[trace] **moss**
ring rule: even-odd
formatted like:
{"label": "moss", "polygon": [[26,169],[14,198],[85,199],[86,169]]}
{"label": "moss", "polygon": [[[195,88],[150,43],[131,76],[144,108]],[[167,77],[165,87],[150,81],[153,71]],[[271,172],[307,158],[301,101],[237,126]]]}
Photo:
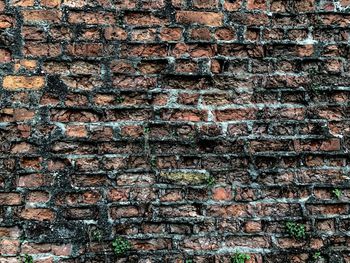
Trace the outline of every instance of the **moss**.
{"label": "moss", "polygon": [[169,180],[182,184],[201,184],[206,183],[209,177],[210,176],[206,173],[202,172],[185,172],[177,171],[175,172],[162,172],[161,171],[160,176]]}

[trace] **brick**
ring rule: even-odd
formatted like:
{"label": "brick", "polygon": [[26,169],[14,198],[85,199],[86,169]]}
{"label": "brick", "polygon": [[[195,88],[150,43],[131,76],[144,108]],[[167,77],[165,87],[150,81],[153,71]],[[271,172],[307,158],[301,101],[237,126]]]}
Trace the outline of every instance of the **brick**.
{"label": "brick", "polygon": [[308,205],[307,208],[308,212],[312,215],[340,215],[348,213],[348,206],[344,204],[339,204],[333,205],[329,204],[331,205]]}
{"label": "brick", "polygon": [[62,245],[53,245],[52,247],[52,251],[54,255],[59,256],[70,256],[72,252],[72,245],[70,244],[66,244]]}
{"label": "brick", "polygon": [[0,248],[1,254],[13,255],[17,255],[18,251],[19,253],[20,242],[17,240],[10,240],[4,239],[0,241]]}
{"label": "brick", "polygon": [[68,22],[74,24],[86,24],[88,25],[92,24],[103,25],[107,25],[111,24],[112,25],[116,23],[116,21],[113,13],[101,12],[88,13],[86,12],[80,11],[82,12],[70,12],[68,18]]}
{"label": "brick", "polygon": [[0,193],[0,204],[3,205],[7,206],[10,205],[10,206],[15,205],[20,205],[22,203],[21,196],[19,193]]}
{"label": "brick", "polygon": [[42,22],[49,23],[59,23],[62,15],[61,12],[54,10],[25,10],[27,11],[22,11],[23,19],[24,19],[24,23],[38,23]]}
{"label": "brick", "polygon": [[267,6],[266,0],[248,0],[247,4],[247,8],[250,10],[266,10]]}
{"label": "brick", "polygon": [[51,221],[54,219],[55,215],[55,214],[52,210],[43,208],[24,208],[20,213],[20,217],[25,220],[47,221]]}
{"label": "brick", "polygon": [[258,232],[262,231],[262,227],[261,222],[255,221],[249,221],[244,224],[244,228],[245,232],[252,233]]}
{"label": "brick", "polygon": [[231,191],[229,188],[225,188],[221,187],[219,188],[215,188],[213,191],[213,199],[218,201],[225,200],[231,200],[232,196]]}
{"label": "brick", "polygon": [[11,61],[11,52],[8,50],[4,49],[0,49],[0,63],[6,63]]}
{"label": "brick", "polygon": [[146,26],[163,25],[167,24],[167,19],[163,18],[160,18],[148,13],[129,13],[125,16],[125,20],[126,24],[137,26]]}
{"label": "brick", "polygon": [[236,38],[236,33],[234,29],[232,28],[219,28],[215,31],[215,35],[216,39],[221,40],[228,41],[237,39]]}
{"label": "brick", "polygon": [[178,23],[187,24],[199,24],[211,26],[218,26],[222,25],[223,15],[220,13],[208,12],[204,12],[184,11],[180,11],[176,13],[176,20]]}
{"label": "brick", "polygon": [[207,118],[207,113],[206,111],[194,110],[172,110],[170,111],[163,111],[162,114],[162,119],[166,120],[181,121],[193,121],[191,122],[205,121]]}
{"label": "brick", "polygon": [[146,42],[151,42],[155,41],[156,37],[156,30],[153,28],[149,29],[135,29],[131,34],[131,40],[137,42],[141,42],[139,41]]}
{"label": "brick", "polygon": [[23,253],[33,254],[38,253],[47,253],[51,252],[51,245],[49,244],[39,244],[26,242],[26,243],[23,244],[21,249]]}
{"label": "brick", "polygon": [[85,127],[86,126],[70,126],[66,127],[66,135],[70,137],[77,137],[81,138],[82,137],[86,137],[87,135],[87,131]]}
{"label": "brick", "polygon": [[0,14],[0,29],[2,29],[11,28],[15,23],[15,21],[13,17],[8,15],[4,15]]}
{"label": "brick", "polygon": [[58,8],[61,4],[61,0],[40,0],[40,5],[45,7],[54,8]]}
{"label": "brick", "polygon": [[218,111],[215,112],[216,117],[217,121],[222,121],[241,120],[248,120],[255,119],[256,114],[257,110],[253,108],[245,108],[243,109],[230,109]]}
{"label": "brick", "polygon": [[62,51],[61,52],[61,48],[60,44],[51,44],[41,43],[27,42],[24,46],[23,52],[26,56],[35,57],[56,57],[60,55]]}
{"label": "brick", "polygon": [[29,193],[28,194],[26,197],[26,201],[30,203],[44,203],[48,201],[50,197],[48,192],[42,191],[33,191]]}
{"label": "brick", "polygon": [[41,76],[5,76],[3,80],[3,88],[9,90],[25,89],[32,90],[38,90],[43,88],[45,84],[45,77]]}
{"label": "brick", "polygon": [[68,45],[67,49],[67,53],[70,55],[75,56],[81,56],[85,57],[90,56],[94,57],[102,56],[105,54],[105,50],[103,45],[98,43],[99,44],[74,44]]}
{"label": "brick", "polygon": [[34,71],[37,67],[37,61],[33,60],[29,60],[25,59],[27,60],[23,60],[17,61],[19,62],[15,64],[15,71],[19,71],[23,69],[30,71]]}
{"label": "brick", "polygon": [[18,181],[18,185],[19,187],[34,188],[44,186],[48,186],[50,183],[50,179],[45,176],[41,174],[30,174],[28,175],[23,175],[19,177]]}
{"label": "brick", "polygon": [[160,39],[163,41],[177,41],[181,39],[182,37],[183,30],[181,28],[177,28],[175,27],[173,28],[161,28],[160,33]]}
{"label": "brick", "polygon": [[211,38],[211,34],[208,28],[194,28],[196,29],[192,29],[191,33],[191,37],[192,39],[201,40],[210,40]]}
{"label": "brick", "polygon": [[238,1],[224,0],[224,8],[229,11],[235,11],[239,10],[242,6],[243,1]]}
{"label": "brick", "polygon": [[316,4],[314,0],[307,0],[305,1],[297,1],[295,5],[297,11],[300,12],[307,12],[312,11],[316,8],[315,7]]}
{"label": "brick", "polygon": [[11,7],[12,6],[27,7],[34,6],[34,0],[11,0],[10,3]]}
{"label": "brick", "polygon": [[104,35],[107,40],[126,40],[127,38],[127,33],[124,29],[117,27],[107,27],[104,32],[105,32]]}

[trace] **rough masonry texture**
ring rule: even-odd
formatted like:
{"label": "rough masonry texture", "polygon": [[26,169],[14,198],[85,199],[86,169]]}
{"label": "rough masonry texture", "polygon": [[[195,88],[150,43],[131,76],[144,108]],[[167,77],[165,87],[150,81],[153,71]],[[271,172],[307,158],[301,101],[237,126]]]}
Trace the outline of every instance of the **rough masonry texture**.
{"label": "rough masonry texture", "polygon": [[[350,131],[350,0],[0,0],[0,263],[59,262],[74,263],[87,262],[194,263],[231,262],[231,256],[238,251],[251,256],[249,263],[308,263],[313,262],[350,263],[349,169]],[[119,236],[131,242],[132,249],[121,256],[114,255],[112,243]],[[289,230],[294,226],[306,226],[299,239]]]}

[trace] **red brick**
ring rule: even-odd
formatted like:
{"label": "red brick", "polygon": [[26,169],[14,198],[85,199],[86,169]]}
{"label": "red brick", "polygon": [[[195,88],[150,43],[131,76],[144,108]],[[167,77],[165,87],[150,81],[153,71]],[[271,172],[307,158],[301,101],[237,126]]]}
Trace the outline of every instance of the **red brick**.
{"label": "red brick", "polygon": [[139,41],[146,42],[154,42],[156,38],[156,29],[152,28],[148,29],[135,29],[131,34],[131,40],[134,41],[141,42]]}
{"label": "red brick", "polygon": [[61,48],[60,44],[51,44],[31,42],[26,42],[23,49],[23,53],[27,56],[34,57],[56,57],[60,55],[62,51],[61,52]]}
{"label": "red brick", "polygon": [[4,15],[0,14],[0,29],[4,29],[9,28],[14,26],[15,22],[14,18],[13,17],[8,15]]}
{"label": "red brick", "polygon": [[182,37],[183,30],[181,28],[177,28],[175,27],[173,28],[161,28],[160,33],[160,39],[163,41],[177,41],[181,39]]}
{"label": "red brick", "polygon": [[167,19],[163,18],[159,18],[149,13],[129,13],[125,16],[125,20],[126,24],[137,26],[143,26],[160,25],[164,25],[168,23]]}
{"label": "red brick", "polygon": [[296,1],[296,10],[299,12],[309,12],[314,10],[315,8],[315,4],[316,6],[315,0],[307,0],[303,1]]}
{"label": "red brick", "polygon": [[325,205],[320,204],[316,205],[307,205],[307,208],[308,212],[312,215],[338,215],[347,214],[349,209],[348,205],[344,204],[334,204]]}
{"label": "red brick", "polygon": [[22,11],[23,19],[24,19],[24,23],[38,23],[42,22],[51,23],[59,23],[62,15],[60,11],[54,10],[24,10],[26,11]]}
{"label": "red brick", "polygon": [[222,13],[206,12],[183,11],[182,11],[178,11],[176,14],[176,19],[178,23],[187,24],[199,24],[211,26],[218,26],[222,25],[223,16]]}
{"label": "red brick", "polygon": [[85,127],[86,126],[71,126],[71,125],[66,127],[66,135],[70,137],[80,137],[78,138],[86,137],[87,135],[87,131]]}
{"label": "red brick", "polygon": [[251,10],[257,10],[255,9],[262,10],[266,10],[267,6],[266,0],[248,0],[247,4],[247,8]]}
{"label": "red brick", "polygon": [[191,37],[192,39],[201,40],[210,40],[211,38],[211,34],[208,28],[194,28],[196,29],[192,29],[191,33]]}
{"label": "red brick", "polygon": [[76,56],[80,56],[87,57],[89,56],[94,57],[103,56],[105,53],[105,49],[103,45],[101,44],[72,44],[67,46],[67,52],[69,55]]}
{"label": "red brick", "polygon": [[44,203],[48,201],[49,201],[50,196],[48,192],[42,191],[31,191],[33,192],[29,192],[26,197],[26,201],[30,203]]}
{"label": "red brick", "polygon": [[17,255],[19,251],[20,243],[18,240],[10,240],[4,239],[0,241],[0,248],[1,254],[13,255]]}
{"label": "red brick", "polygon": [[52,245],[52,253],[57,256],[70,256],[72,252],[72,245],[70,244],[66,244],[62,245]]}
{"label": "red brick", "polygon": [[162,114],[162,119],[166,120],[175,121],[189,121],[194,122],[203,121],[207,120],[207,113],[206,111],[194,110],[171,110],[169,111],[164,111]]}
{"label": "red brick", "polygon": [[61,0],[40,0],[40,5],[46,7],[52,8],[56,8],[60,7],[61,3]]}
{"label": "red brick", "polygon": [[20,205],[22,202],[20,193],[0,193],[0,205],[10,206],[15,205]]}
{"label": "red brick", "polygon": [[48,186],[50,183],[50,179],[45,176],[46,175],[40,174],[31,174],[27,175],[23,175],[19,177],[18,182],[18,186],[21,187],[32,188],[30,187],[36,188],[34,187]]}
{"label": "red brick", "polygon": [[79,12],[70,12],[68,18],[68,22],[74,24],[88,24],[107,25],[111,24],[112,25],[116,23],[116,21],[113,13],[102,12],[98,12],[90,13],[81,11]]}
{"label": "red brick", "polygon": [[213,191],[213,199],[218,201],[223,200],[230,200],[232,198],[231,191],[230,189],[226,188],[215,188]]}
{"label": "red brick", "polygon": [[235,11],[239,10],[242,6],[243,1],[238,1],[224,0],[224,8],[229,11]]}
{"label": "red brick", "polygon": [[34,4],[34,0],[10,0],[10,5],[13,6],[28,7],[33,6]]}
{"label": "red brick", "polygon": [[257,110],[254,108],[240,108],[236,109],[218,110],[215,113],[215,114],[217,121],[246,120],[254,120],[256,115]]}
{"label": "red brick", "polygon": [[234,29],[232,28],[219,28],[215,31],[215,35],[216,39],[221,40],[228,41],[237,39],[236,38],[236,33]]}
{"label": "red brick", "polygon": [[213,9],[217,8],[219,1],[217,0],[193,0],[192,3],[193,1],[193,6],[197,8],[201,8],[208,9],[206,8]]}
{"label": "red brick", "polygon": [[104,35],[107,40],[126,40],[127,38],[127,33],[124,29],[117,27],[107,27],[104,32],[105,32]]}
{"label": "red brick", "polygon": [[55,218],[55,214],[51,209],[41,208],[24,208],[20,213],[20,217],[25,220],[47,221],[51,221]]}
{"label": "red brick", "polygon": [[6,63],[11,61],[11,52],[9,50],[5,49],[0,49],[0,63]]}
{"label": "red brick", "polygon": [[251,233],[258,232],[262,231],[262,227],[261,222],[255,221],[249,221],[245,223],[244,228],[245,232]]}

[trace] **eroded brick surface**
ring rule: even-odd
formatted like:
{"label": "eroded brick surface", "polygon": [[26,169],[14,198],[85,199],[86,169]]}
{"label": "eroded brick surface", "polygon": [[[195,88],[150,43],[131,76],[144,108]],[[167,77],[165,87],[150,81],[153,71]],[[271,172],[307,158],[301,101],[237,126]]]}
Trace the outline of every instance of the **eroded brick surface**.
{"label": "eroded brick surface", "polygon": [[[25,255],[33,256],[35,262],[47,263],[110,262],[197,262],[230,262],[230,256],[237,250],[251,255],[250,263],[315,262],[350,263],[349,173],[350,121],[349,0],[16,0],[0,0],[0,262],[25,262]],[[119,259],[112,252],[112,242],[117,235],[127,238],[134,248]],[[305,224],[306,239],[297,240],[287,233],[285,225],[288,221]],[[323,259],[315,258],[318,251]]]}

